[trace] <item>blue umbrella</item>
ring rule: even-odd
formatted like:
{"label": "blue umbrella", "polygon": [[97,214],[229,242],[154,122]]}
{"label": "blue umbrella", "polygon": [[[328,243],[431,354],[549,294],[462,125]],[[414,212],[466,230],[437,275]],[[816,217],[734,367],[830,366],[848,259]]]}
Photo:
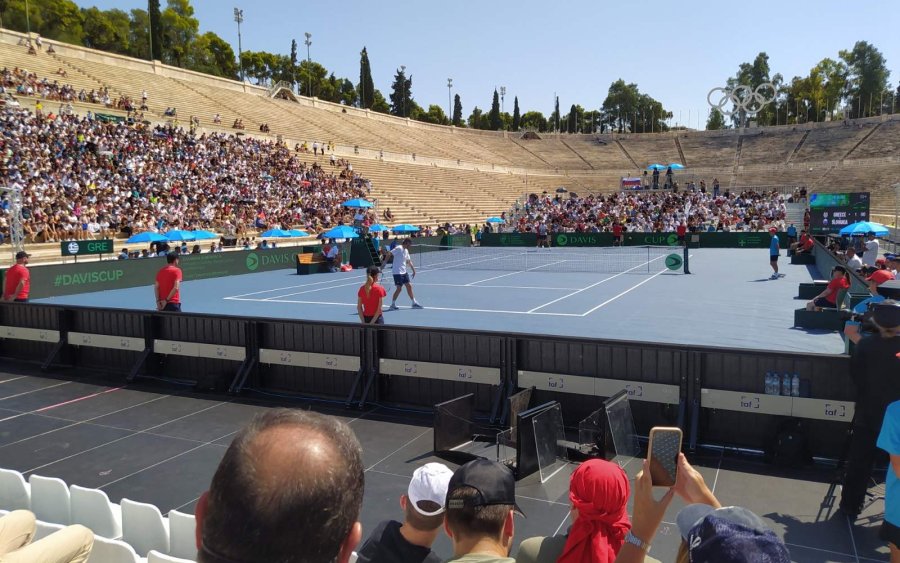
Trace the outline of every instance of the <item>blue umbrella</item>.
{"label": "blue umbrella", "polygon": [[326,238],[341,239],[358,238],[357,232],[352,227],[341,225],[328,230],[320,236]]}
{"label": "blue umbrella", "polygon": [[861,221],[849,225],[843,228],[838,232],[842,235],[865,235],[872,231],[877,236],[886,236],[890,233],[887,227],[878,223],[865,221]]}
{"label": "blue umbrella", "polygon": [[285,231],[292,237],[304,237],[311,236],[306,232],[302,230],[296,229],[292,229]]}
{"label": "blue umbrella", "polygon": [[356,198],[343,202],[342,205],[349,208],[370,208],[375,207],[373,203],[361,198]]}
{"label": "blue umbrella", "polygon": [[195,230],[191,232],[193,233],[196,240],[207,240],[218,239],[219,235],[207,230]]}
{"label": "blue umbrella", "polygon": [[196,239],[194,233],[190,231],[180,230],[171,230],[165,233],[165,239],[168,241],[192,241]]}
{"label": "blue umbrella", "polygon": [[287,231],[280,229],[271,229],[266,231],[265,231],[259,235],[260,237],[273,238],[287,238],[293,236]]}
{"label": "blue umbrella", "polygon": [[685,168],[686,167],[679,163],[672,163],[668,166],[673,170],[681,170]]}
{"label": "blue umbrella", "polygon": [[665,170],[667,167],[664,165],[656,163],[650,165],[646,168],[649,170]]}
{"label": "blue umbrella", "polygon": [[379,224],[376,224],[369,227],[369,231],[372,232],[379,232],[388,231],[389,229],[383,225]]}
{"label": "blue umbrella", "polygon": [[166,237],[154,232],[147,231],[134,235],[128,239],[127,239],[126,243],[135,243],[158,242],[162,242],[167,240]]}
{"label": "blue umbrella", "polygon": [[419,232],[420,230],[419,228],[413,225],[405,224],[399,224],[401,225],[396,225],[391,229],[395,233],[408,233]]}
{"label": "blue umbrella", "polygon": [[485,221],[488,223],[503,223],[507,222],[503,219],[498,217],[490,217]]}

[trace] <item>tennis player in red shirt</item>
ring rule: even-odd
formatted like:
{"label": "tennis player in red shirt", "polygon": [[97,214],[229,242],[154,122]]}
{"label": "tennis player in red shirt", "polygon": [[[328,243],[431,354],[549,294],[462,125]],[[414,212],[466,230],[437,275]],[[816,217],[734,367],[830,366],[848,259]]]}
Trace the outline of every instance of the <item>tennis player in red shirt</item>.
{"label": "tennis player in red shirt", "polygon": [[361,286],[358,292],[358,300],[357,309],[361,322],[365,324],[384,324],[382,312],[383,301],[387,294],[385,288],[377,283],[381,272],[377,266],[373,265],[368,267],[367,272],[367,278],[365,284]]}
{"label": "tennis player in red shirt", "polygon": [[182,280],[182,272],[179,267],[179,255],[175,252],[171,252],[167,254],[167,266],[163,267],[157,274],[155,284],[156,305],[158,311],[172,311],[181,312],[180,291],[180,284]]}
{"label": "tennis player in red shirt", "polygon": [[3,301],[27,302],[30,291],[30,273],[27,266],[30,255],[23,251],[18,251],[15,256],[16,260],[16,264],[9,268],[5,275],[5,284],[3,294]]}

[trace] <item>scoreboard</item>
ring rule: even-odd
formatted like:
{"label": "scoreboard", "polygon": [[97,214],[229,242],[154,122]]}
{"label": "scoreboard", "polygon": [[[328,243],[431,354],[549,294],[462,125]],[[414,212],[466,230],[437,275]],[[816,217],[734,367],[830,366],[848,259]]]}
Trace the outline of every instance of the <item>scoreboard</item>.
{"label": "scoreboard", "polygon": [[851,193],[827,193],[811,194],[809,202],[810,210],[810,233],[815,235],[835,234],[848,225],[858,222],[869,220],[870,192],[853,192]]}

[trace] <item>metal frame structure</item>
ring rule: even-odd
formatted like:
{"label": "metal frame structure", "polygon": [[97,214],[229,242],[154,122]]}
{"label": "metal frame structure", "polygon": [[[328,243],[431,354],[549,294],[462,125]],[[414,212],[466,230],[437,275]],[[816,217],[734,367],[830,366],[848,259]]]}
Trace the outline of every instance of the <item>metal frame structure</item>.
{"label": "metal frame structure", "polygon": [[22,192],[21,188],[7,187],[0,187],[0,195],[5,195],[9,201],[9,213],[10,219],[9,223],[10,235],[10,240],[13,256],[19,251],[24,250],[24,234],[22,208]]}

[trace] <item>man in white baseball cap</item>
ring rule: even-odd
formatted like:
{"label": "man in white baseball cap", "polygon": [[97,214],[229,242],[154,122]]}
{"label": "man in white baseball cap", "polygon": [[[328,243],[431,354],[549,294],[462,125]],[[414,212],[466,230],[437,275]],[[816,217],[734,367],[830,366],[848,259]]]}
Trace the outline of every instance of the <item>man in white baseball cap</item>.
{"label": "man in white baseball cap", "polygon": [[404,523],[391,520],[381,522],[363,544],[358,553],[358,563],[438,563],[443,560],[432,552],[431,548],[440,530],[444,520],[444,508],[449,482],[453,474],[452,470],[440,463],[429,463],[416,469],[410,482],[407,493],[400,496],[400,505],[405,514]]}

